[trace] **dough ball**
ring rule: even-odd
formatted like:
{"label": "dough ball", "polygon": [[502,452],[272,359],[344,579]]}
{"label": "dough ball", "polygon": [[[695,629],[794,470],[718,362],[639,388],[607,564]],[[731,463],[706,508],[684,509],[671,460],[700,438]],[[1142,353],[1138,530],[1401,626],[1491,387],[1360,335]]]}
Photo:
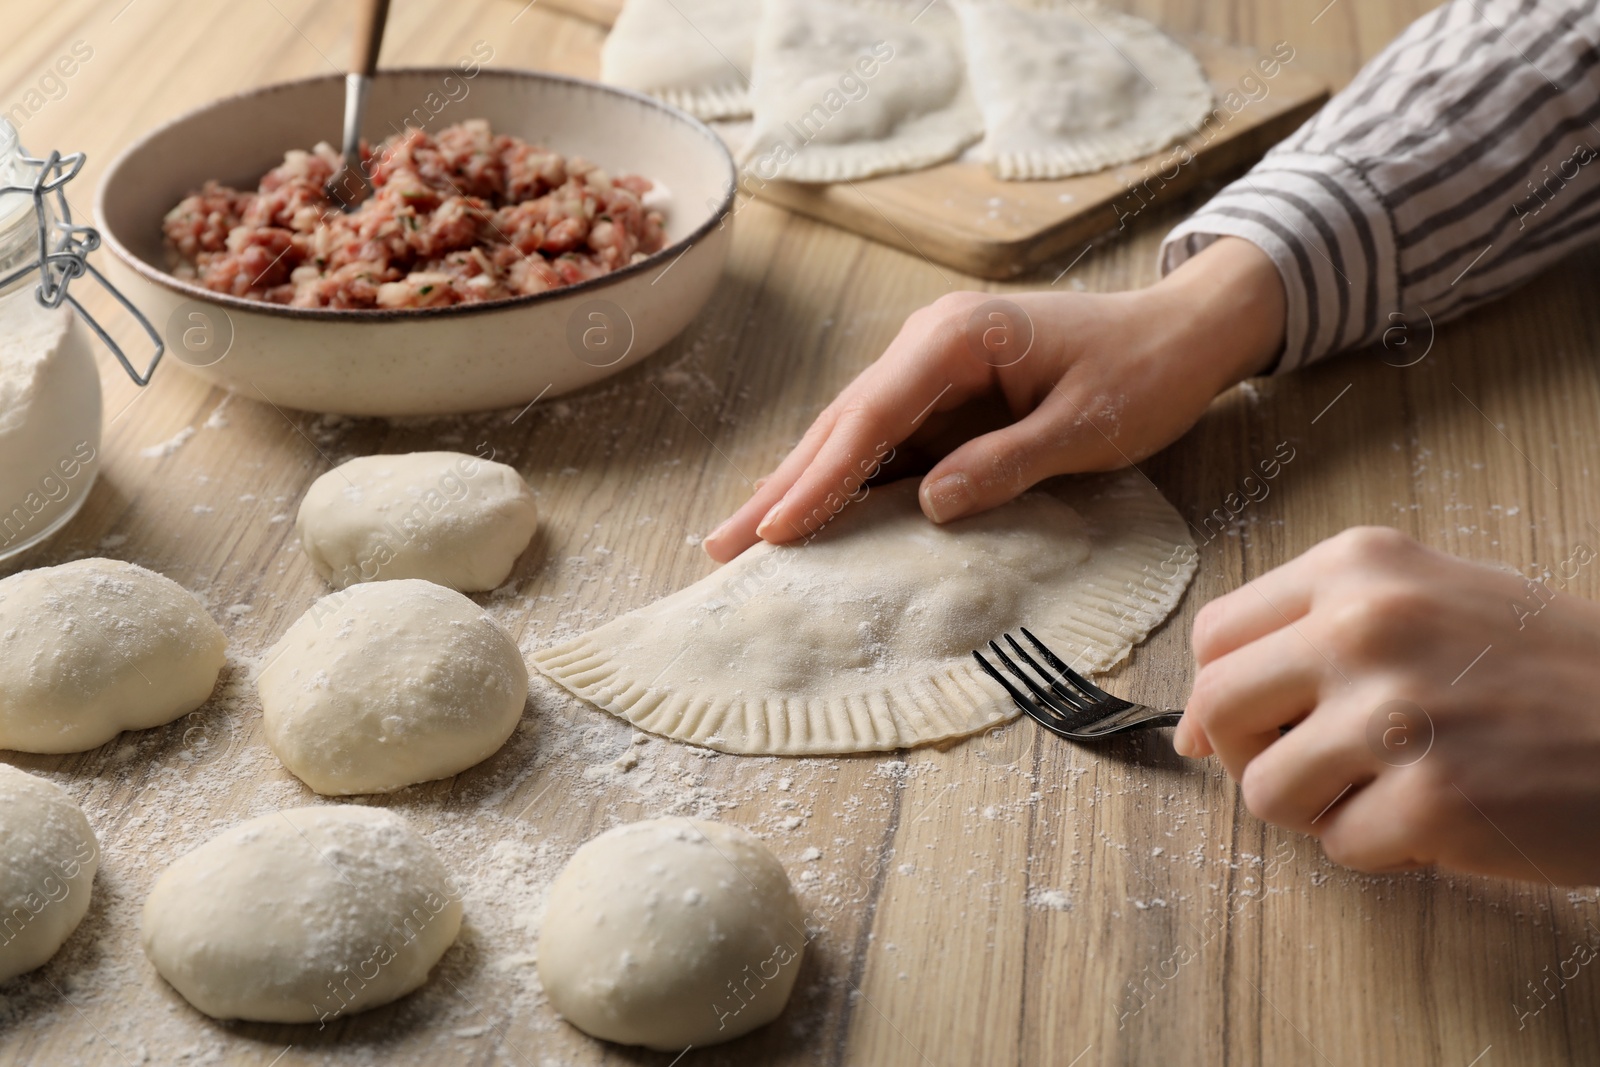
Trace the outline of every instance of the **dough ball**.
{"label": "dough ball", "polygon": [[208,699],[225,660],[225,636],[200,603],[180,585],[161,575],[126,562],[94,558],[17,573],[0,581],[0,748],[39,753],[76,752],[96,748],[124,730],[157,727],[190,712]]}
{"label": "dough ball", "polygon": [[143,909],[142,934],[145,951],[161,976],[197,1009],[215,1018],[281,1022],[326,1022],[391,1002],[420,987],[459,931],[463,907],[436,852],[400,816],[385,810],[344,805],[295,808],[255,818],[230,829],[178,859],[159,877]]}
{"label": "dough ball", "polygon": [[621,826],[600,835],[579,848],[552,886],[540,939],[538,965],[542,983],[556,1010],[577,1028],[602,1039],[667,1051],[731,1040],[771,1021],[782,1011],[796,979],[806,941],[803,916],[783,867],[758,839],[734,826],[681,818],[664,818]]}
{"label": "dough ball", "polygon": [[49,960],[78,926],[88,909],[98,858],[97,840],[81,808],[61,787],[39,777],[0,763],[0,921],[0,982],[38,967]]}
{"label": "dough ball", "polygon": [[516,644],[489,615],[463,595],[420,579],[361,584],[318,600],[267,654],[258,682],[267,741],[286,767],[315,791],[325,795],[381,793],[459,773],[495,753],[518,725],[528,696],[528,672]]}
{"label": "dough ball", "polygon": [[492,590],[504,582],[534,534],[538,519],[532,494],[521,476],[510,466],[451,451],[354,458],[318,478],[307,492],[298,511],[297,527],[305,551],[318,573],[337,588],[374,580],[420,578],[465,592]]}

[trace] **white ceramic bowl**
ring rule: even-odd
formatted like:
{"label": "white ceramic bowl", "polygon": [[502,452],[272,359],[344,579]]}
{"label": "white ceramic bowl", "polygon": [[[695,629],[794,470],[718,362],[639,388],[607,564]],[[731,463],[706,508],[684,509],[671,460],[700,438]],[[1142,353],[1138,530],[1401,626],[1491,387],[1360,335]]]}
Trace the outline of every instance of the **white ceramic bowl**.
{"label": "white ceramic bowl", "polygon": [[382,70],[373,85],[363,133],[373,144],[396,131],[407,117],[432,131],[469,118],[487,118],[493,129],[596,163],[608,171],[650,177],[664,193],[668,247],[647,259],[609,275],[546,293],[448,308],[385,310],[291,309],[216,293],[167,274],[160,227],[165,212],[209,178],[248,189],[290,149],[339,140],[344,79],[331,75],[271,86],[211,103],[150,132],[122,153],[105,172],[95,201],[110,275],[167,340],[168,360],[224,387],[286,407],[351,415],[396,415],[462,412],[520,404],[574,390],[636,364],[680,332],[710,299],[728,251],[735,168],[725,146],[705,125],[648,97],[586,81],[535,72],[483,69],[470,79],[454,68]]}

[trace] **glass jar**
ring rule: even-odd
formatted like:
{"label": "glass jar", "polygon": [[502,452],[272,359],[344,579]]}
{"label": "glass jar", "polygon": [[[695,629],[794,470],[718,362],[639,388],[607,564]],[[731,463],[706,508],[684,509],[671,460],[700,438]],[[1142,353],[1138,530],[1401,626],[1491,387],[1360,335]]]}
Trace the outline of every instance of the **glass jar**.
{"label": "glass jar", "polygon": [[[32,547],[62,528],[83,507],[100,466],[102,407],[100,380],[86,327],[66,301],[49,308],[39,297],[39,274],[25,272],[0,290],[0,562]],[[41,204],[48,230],[54,230],[57,219],[46,199],[21,192],[0,193],[0,280],[41,261]],[[0,187],[33,186],[40,170],[23,155],[15,129],[0,118]]]}

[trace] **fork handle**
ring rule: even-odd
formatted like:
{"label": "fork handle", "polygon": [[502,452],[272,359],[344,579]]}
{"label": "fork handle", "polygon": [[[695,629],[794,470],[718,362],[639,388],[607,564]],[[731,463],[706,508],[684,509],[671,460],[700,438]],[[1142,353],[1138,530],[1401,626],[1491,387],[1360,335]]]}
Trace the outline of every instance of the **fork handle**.
{"label": "fork handle", "polygon": [[354,41],[353,65],[350,72],[369,78],[375,73],[384,33],[390,0],[363,0],[358,16]]}

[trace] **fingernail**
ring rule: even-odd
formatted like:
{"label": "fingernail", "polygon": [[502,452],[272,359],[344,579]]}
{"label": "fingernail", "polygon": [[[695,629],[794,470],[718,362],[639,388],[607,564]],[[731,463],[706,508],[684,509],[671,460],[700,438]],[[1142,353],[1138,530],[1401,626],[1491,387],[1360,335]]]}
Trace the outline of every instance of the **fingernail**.
{"label": "fingernail", "polygon": [[923,488],[922,499],[925,510],[936,523],[944,523],[961,517],[971,505],[971,482],[965,474],[958,473],[945,476]]}
{"label": "fingernail", "polygon": [[731,520],[721,524],[704,536],[701,542],[702,548],[720,538],[726,533]]}
{"label": "fingernail", "polygon": [[759,491],[766,483],[768,479],[765,477],[759,477],[753,484],[752,494]]}
{"label": "fingernail", "polygon": [[1179,730],[1173,735],[1173,748],[1177,754],[1184,757],[1192,757],[1193,749],[1186,735],[1183,731]]}
{"label": "fingernail", "polygon": [[785,501],[781,500],[766,513],[756,529],[757,535],[765,539],[775,524],[776,518],[783,506]]}

